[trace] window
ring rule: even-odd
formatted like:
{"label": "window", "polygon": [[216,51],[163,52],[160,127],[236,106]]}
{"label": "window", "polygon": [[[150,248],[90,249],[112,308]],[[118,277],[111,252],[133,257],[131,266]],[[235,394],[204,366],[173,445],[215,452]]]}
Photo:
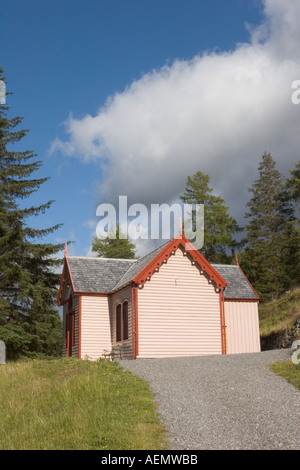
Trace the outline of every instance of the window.
{"label": "window", "polygon": [[127,340],[128,338],[128,303],[126,300],[123,304],[123,340]]}
{"label": "window", "polygon": [[122,303],[124,304],[118,304],[116,307],[116,340],[117,342],[128,339],[128,301],[126,301]]}
{"label": "window", "polygon": [[118,304],[116,308],[116,342],[121,341],[122,337],[122,325],[121,308],[121,304]]}
{"label": "window", "polygon": [[70,297],[68,304],[68,308],[65,319],[65,347],[67,348],[67,352],[68,356],[72,356],[72,348],[75,344],[75,309],[74,309],[72,297]]}

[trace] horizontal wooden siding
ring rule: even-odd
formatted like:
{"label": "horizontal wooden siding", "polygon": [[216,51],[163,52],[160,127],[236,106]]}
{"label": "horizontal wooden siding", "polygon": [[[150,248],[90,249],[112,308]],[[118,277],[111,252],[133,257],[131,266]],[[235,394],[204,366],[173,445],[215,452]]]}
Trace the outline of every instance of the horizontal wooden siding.
{"label": "horizontal wooden siding", "polygon": [[208,280],[207,276],[200,272],[197,266],[193,264],[189,257],[184,254],[180,247],[145,284],[138,292],[139,358],[209,355],[222,353],[221,340],[220,313],[219,295],[216,293],[214,285]]}
{"label": "horizontal wooden siding", "polygon": [[258,302],[234,301],[225,301],[224,304],[225,317],[227,354],[259,352],[260,348],[259,321],[258,318]]}
{"label": "horizontal wooden siding", "polygon": [[110,326],[108,296],[84,296],[83,294],[81,304],[81,358],[84,359],[96,360],[101,357],[105,349],[110,350],[111,348],[111,339]]}

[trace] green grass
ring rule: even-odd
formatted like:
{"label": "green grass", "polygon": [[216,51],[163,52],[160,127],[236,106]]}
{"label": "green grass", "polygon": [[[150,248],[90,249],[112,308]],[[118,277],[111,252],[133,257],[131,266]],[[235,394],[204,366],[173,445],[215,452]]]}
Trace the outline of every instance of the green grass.
{"label": "green grass", "polygon": [[112,363],[104,360],[94,362],[68,358],[69,359],[35,360],[9,363],[0,366],[0,450],[88,450],[92,449],[119,450],[161,450],[167,448],[165,429],[160,422],[148,384],[141,379],[123,370],[117,362]]}
{"label": "green grass", "polygon": [[289,361],[275,363],[269,366],[272,371],[277,374],[285,378],[289,383],[293,384],[296,388],[300,389],[300,364],[295,364],[291,361],[293,360],[287,360]]}
{"label": "green grass", "polygon": [[285,329],[289,330],[300,316],[300,286],[283,295],[281,298],[265,303],[259,305],[259,311],[260,333],[261,336],[266,336],[272,333],[277,333],[282,330]]}

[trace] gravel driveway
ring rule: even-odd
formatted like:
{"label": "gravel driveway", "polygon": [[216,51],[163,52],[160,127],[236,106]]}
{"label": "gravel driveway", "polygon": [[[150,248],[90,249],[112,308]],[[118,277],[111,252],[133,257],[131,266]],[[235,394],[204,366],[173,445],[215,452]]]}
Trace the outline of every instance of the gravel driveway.
{"label": "gravel driveway", "polygon": [[165,425],[168,433],[170,450],[183,450],[270,449],[300,449],[300,391],[269,370],[266,365],[291,358],[292,350],[275,350],[249,354],[191,357],[182,358],[144,359],[120,362],[123,368],[147,380],[154,395],[162,421]]}

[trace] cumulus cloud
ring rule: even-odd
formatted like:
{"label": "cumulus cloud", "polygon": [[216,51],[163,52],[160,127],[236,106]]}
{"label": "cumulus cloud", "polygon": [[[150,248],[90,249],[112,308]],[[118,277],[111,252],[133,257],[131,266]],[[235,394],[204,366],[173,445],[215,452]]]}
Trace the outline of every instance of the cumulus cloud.
{"label": "cumulus cloud", "polygon": [[172,203],[184,190],[187,177],[199,170],[210,175],[211,185],[226,201],[232,215],[238,219],[243,216],[245,209],[244,203],[250,198],[247,189],[257,176],[257,168],[263,152],[270,151],[280,170],[286,174],[299,158],[300,138],[300,106],[293,105],[291,100],[293,80],[300,79],[300,30],[297,23],[300,17],[300,0],[264,0],[265,21],[260,25],[250,30],[249,42],[237,45],[234,50],[220,53],[211,52],[197,56],[190,60],[179,60],[158,70],[153,70],[134,82],[122,92],[111,96],[95,116],[88,115],[81,119],[74,119],[71,115],[66,123],[67,141],[56,140],[52,144],[52,151],[59,150],[66,155],[79,157],[84,161],[98,160],[104,172],[101,188],[101,201],[115,203],[120,195],[127,195],[129,203]]}

